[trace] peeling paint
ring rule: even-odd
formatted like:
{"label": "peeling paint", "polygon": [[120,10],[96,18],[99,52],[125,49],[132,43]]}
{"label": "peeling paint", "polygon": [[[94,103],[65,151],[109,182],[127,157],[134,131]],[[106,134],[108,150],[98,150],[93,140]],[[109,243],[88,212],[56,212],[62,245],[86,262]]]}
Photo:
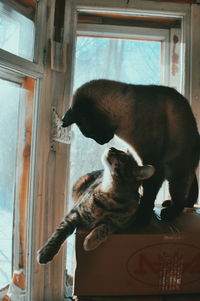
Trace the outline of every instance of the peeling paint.
{"label": "peeling paint", "polygon": [[2,301],[25,301],[25,275],[24,270],[17,270],[19,271],[14,271],[12,280],[10,283],[7,294],[3,297]]}
{"label": "peeling paint", "polygon": [[174,33],[173,40],[172,56],[172,74],[173,76],[177,73],[179,72],[179,56],[177,52],[176,53],[176,48],[177,44],[179,41],[179,39],[177,35],[175,34]]}
{"label": "peeling paint", "polygon": [[25,269],[26,265],[26,260],[27,230],[28,208],[28,195],[29,187],[30,165],[31,148],[32,128],[32,110],[33,106],[34,86],[34,79],[28,77],[23,84],[23,89],[25,89],[25,103],[23,104],[24,108],[25,116],[22,116],[25,129],[25,139],[23,143],[22,150],[21,160],[22,172],[20,181],[19,200],[20,222],[19,226],[20,236],[21,258],[20,257],[19,267]]}

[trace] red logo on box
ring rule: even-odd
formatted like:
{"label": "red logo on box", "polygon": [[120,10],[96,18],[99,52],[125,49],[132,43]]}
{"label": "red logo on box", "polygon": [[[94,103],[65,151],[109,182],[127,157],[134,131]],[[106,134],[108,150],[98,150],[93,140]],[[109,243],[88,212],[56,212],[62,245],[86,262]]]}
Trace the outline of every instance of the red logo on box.
{"label": "red logo on box", "polygon": [[134,252],[129,258],[126,265],[128,273],[135,280],[143,283],[150,286],[156,286],[163,290],[179,290],[183,286],[200,280],[200,248],[189,244],[180,243],[176,243],[167,243],[155,244],[148,246],[142,248]]}

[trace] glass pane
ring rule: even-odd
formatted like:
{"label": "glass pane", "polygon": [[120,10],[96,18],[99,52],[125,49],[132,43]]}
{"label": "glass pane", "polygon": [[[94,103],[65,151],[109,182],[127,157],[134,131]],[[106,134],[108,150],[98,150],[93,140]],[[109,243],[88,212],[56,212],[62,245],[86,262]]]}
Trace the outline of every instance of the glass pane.
{"label": "glass pane", "polygon": [[159,41],[133,40],[123,39],[105,38],[83,37],[78,37],[77,40],[76,59],[74,83],[74,89],[75,89],[87,81],[94,79],[103,78],[137,84],[160,84],[161,42]]}
{"label": "glass pane", "polygon": [[19,100],[20,92],[20,86],[16,84],[0,79],[1,102],[0,119],[0,171],[1,169],[0,178],[0,217],[1,215],[0,224],[0,288],[9,283],[11,278],[12,270],[12,248],[13,226],[14,198],[14,187],[15,179],[16,159],[17,136],[18,120]]}
{"label": "glass pane", "polygon": [[34,56],[34,42],[35,30],[33,21],[27,18],[21,14],[17,12],[6,4],[0,2],[0,48],[14,54],[24,58],[28,60],[33,60]]}

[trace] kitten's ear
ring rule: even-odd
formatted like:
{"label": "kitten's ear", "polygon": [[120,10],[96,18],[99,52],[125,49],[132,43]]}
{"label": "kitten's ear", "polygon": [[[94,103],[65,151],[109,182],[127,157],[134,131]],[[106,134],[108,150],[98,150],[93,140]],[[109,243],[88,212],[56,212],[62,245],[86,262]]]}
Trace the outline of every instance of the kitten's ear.
{"label": "kitten's ear", "polygon": [[63,118],[62,117],[63,125],[61,126],[66,127],[67,127],[74,123],[75,123],[75,114],[72,110],[71,107],[65,114]]}
{"label": "kitten's ear", "polygon": [[144,166],[140,166],[138,169],[138,170],[136,178],[138,180],[145,180],[149,178],[154,174],[155,170],[154,166],[150,165],[146,165]]}

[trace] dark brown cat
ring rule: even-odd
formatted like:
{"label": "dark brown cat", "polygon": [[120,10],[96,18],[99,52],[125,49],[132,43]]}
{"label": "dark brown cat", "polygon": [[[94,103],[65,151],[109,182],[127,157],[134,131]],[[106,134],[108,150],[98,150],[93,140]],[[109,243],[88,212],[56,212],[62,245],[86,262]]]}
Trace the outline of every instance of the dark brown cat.
{"label": "dark brown cat", "polygon": [[152,86],[134,85],[108,80],[94,80],[83,85],[76,92],[73,98],[72,106],[66,113],[63,119],[63,128],[76,123],[83,134],[84,135],[93,139],[100,144],[106,143],[113,138],[115,134],[132,146],[141,158],[144,164],[151,164],[155,166],[156,170],[155,175],[143,184],[144,192],[136,217],[139,221],[148,222],[152,213],[156,196],[164,180],[167,179],[169,183],[169,188],[172,200],[171,205],[161,211],[161,215],[162,219],[169,219],[173,218],[180,213],[185,206],[192,207],[198,198],[198,185],[195,173],[199,160],[200,154],[200,138],[195,120],[189,104],[185,98],[175,90],[171,88],[162,86]]}
{"label": "dark brown cat", "polygon": [[50,261],[56,255],[65,239],[79,226],[83,226],[90,230],[84,241],[84,248],[86,251],[95,249],[106,240],[109,235],[118,230],[126,227],[131,223],[138,204],[138,200],[139,196],[138,189],[142,181],[152,176],[155,170],[153,166],[138,166],[132,155],[111,147],[103,156],[104,171],[95,171],[80,178],[74,186],[73,191],[73,197],[76,204],[72,210],[66,216],[44,246],[38,252],[38,262],[42,264]]}

